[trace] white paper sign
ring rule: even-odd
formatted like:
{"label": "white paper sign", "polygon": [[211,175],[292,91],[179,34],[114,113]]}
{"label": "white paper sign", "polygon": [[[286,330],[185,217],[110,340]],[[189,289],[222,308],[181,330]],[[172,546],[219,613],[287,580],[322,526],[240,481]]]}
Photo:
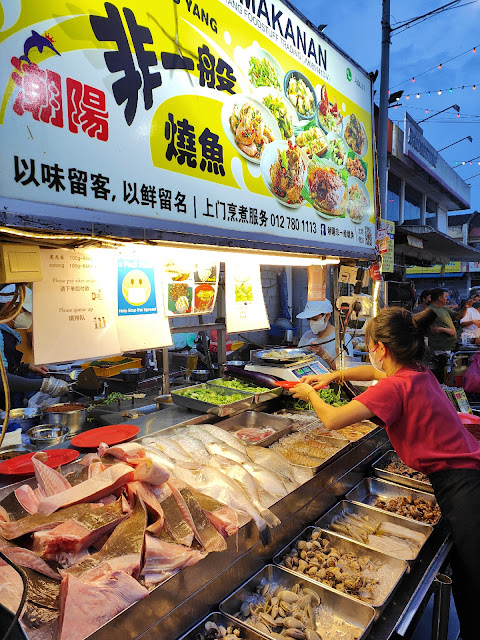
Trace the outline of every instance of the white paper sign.
{"label": "white paper sign", "polygon": [[226,325],[228,333],[235,333],[246,331],[269,329],[270,327],[264,300],[260,271],[260,265],[255,263],[251,264],[232,262],[228,261],[225,265]]}
{"label": "white paper sign", "polygon": [[33,342],[35,363],[48,363],[104,356],[120,353],[121,348],[116,327],[117,312],[116,305],[116,295],[112,286],[115,281],[116,252],[108,249],[87,249],[75,250],[53,249],[40,249],[43,273],[43,281],[33,283],[34,311]]}

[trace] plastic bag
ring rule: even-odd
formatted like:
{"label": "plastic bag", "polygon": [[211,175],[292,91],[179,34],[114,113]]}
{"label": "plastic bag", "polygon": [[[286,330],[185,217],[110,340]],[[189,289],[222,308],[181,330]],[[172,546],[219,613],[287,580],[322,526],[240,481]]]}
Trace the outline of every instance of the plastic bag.
{"label": "plastic bag", "polygon": [[43,393],[39,391],[30,398],[28,402],[28,407],[41,408],[53,405],[59,403],[60,397],[53,398],[47,394]]}
{"label": "plastic bag", "polygon": [[480,353],[476,353],[471,360],[470,364],[467,369],[464,375],[463,380],[463,387],[466,392],[475,393],[480,393]]}

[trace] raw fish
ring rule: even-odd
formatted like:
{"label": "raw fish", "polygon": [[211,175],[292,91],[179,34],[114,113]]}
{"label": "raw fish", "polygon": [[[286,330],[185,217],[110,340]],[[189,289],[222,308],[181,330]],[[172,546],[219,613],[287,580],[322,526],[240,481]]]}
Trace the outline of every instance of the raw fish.
{"label": "raw fish", "polygon": [[175,462],[180,461],[184,462],[191,461],[191,459],[187,452],[177,443],[169,438],[165,437],[159,437],[155,439],[155,446],[159,448],[161,452],[165,453],[168,457],[175,461]]}
{"label": "raw fish", "polygon": [[158,584],[163,582],[184,567],[193,565],[206,556],[206,553],[196,550],[190,549],[182,545],[169,543],[152,536],[146,535],[146,542],[145,562],[143,570],[146,585]]}
{"label": "raw fish", "polygon": [[128,443],[118,444],[110,447],[105,443],[100,443],[98,450],[98,455],[102,458],[106,455],[111,455],[124,462],[134,462],[136,458],[144,458],[144,446],[135,442],[126,442]]}
{"label": "raw fish", "polygon": [[166,469],[171,472],[174,466],[174,461],[158,448],[155,444],[150,445],[145,445],[145,456],[157,462]]}
{"label": "raw fish", "polygon": [[16,497],[19,503],[28,514],[33,514],[37,512],[39,501],[37,495],[33,489],[30,485],[22,485],[22,486],[14,490],[15,497]]}
{"label": "raw fish", "polygon": [[194,538],[194,533],[192,529],[186,521],[175,499],[171,493],[160,503],[164,512],[165,522],[165,528],[168,533],[174,540],[176,542],[184,545],[190,547]]}
{"label": "raw fish", "polygon": [[196,426],[193,426],[186,428],[187,433],[203,443],[204,445],[209,444],[214,442],[220,444],[224,444],[224,441],[218,438],[212,434],[207,431]]}
{"label": "raw fish", "polygon": [[212,456],[210,465],[219,469],[220,471],[239,484],[256,508],[260,512],[272,505],[277,500],[262,488],[256,480],[247,470],[244,466],[237,463],[230,459],[219,456]]}
{"label": "raw fish", "polygon": [[235,534],[238,530],[238,517],[236,511],[211,497],[201,493],[193,491],[194,496],[210,521],[213,525],[225,538]]}
{"label": "raw fish", "polygon": [[285,457],[269,448],[256,446],[252,445],[252,446],[247,447],[247,456],[255,463],[270,470],[275,473],[287,478],[291,481],[295,482],[295,479],[293,467]]}
{"label": "raw fish", "polygon": [[170,472],[156,461],[149,458],[143,458],[140,462],[135,462],[134,479],[136,481],[148,482],[152,485],[160,485],[167,481],[170,475]]}
{"label": "raw fish", "polygon": [[179,444],[188,454],[191,458],[197,462],[200,462],[204,464],[208,464],[210,456],[203,443],[191,435],[187,435],[184,433],[175,432],[170,438]]}
{"label": "raw fish", "polygon": [[137,582],[134,578],[122,571],[117,571],[86,583],[72,575],[67,575],[62,582],[60,593],[60,614],[58,640],[83,640],[132,604],[148,595],[148,590]]}
{"label": "raw fish", "polygon": [[58,572],[54,571],[45,561],[32,551],[0,539],[0,551],[13,562],[23,567],[28,567],[51,578],[58,580],[60,579]]}
{"label": "raw fish", "polygon": [[7,564],[4,560],[0,558],[0,603],[10,611],[15,612],[19,606],[21,601],[23,590],[23,582],[18,572],[14,568]]}
{"label": "raw fish", "polygon": [[69,573],[76,576],[87,576],[92,570],[94,575],[98,567],[107,562],[116,569],[122,569],[138,578],[147,520],[146,511],[141,500],[137,499],[135,506],[130,516],[116,527],[99,552],[91,555],[83,561],[65,570],[64,574]]}
{"label": "raw fish", "polygon": [[242,466],[256,479],[259,485],[263,487],[265,491],[276,497],[277,500],[282,498],[290,492],[295,489],[297,485],[288,480],[282,480],[282,477],[264,467],[249,461]]}
{"label": "raw fish", "polygon": [[246,447],[240,440],[240,439],[221,428],[214,425],[206,424],[202,424],[197,427],[213,435],[224,442],[229,446],[245,454]]}
{"label": "raw fish", "polygon": [[44,464],[41,460],[41,457],[44,452],[37,452],[31,457],[35,472],[35,477],[37,481],[38,487],[44,495],[47,497],[55,495],[71,488],[69,481],[60,473]]}
{"label": "raw fish", "polygon": [[272,513],[266,509],[261,514],[238,484],[210,465],[203,467],[199,465],[191,465],[176,464],[174,471],[174,475],[183,481],[193,489],[210,496],[224,503],[237,510],[249,515],[256,523],[262,543],[268,543],[270,536],[267,527],[276,527],[281,521]]}
{"label": "raw fish", "polygon": [[225,444],[210,443],[206,445],[207,451],[212,455],[218,455],[223,457],[228,458],[238,463],[249,462],[249,458],[242,452]]}
{"label": "raw fish", "polygon": [[38,513],[44,515],[50,515],[59,508],[83,502],[92,502],[111,493],[115,490],[133,479],[133,468],[123,463],[119,463],[109,467],[104,471],[96,476],[58,494],[49,497],[41,501],[38,506]]}
{"label": "raw fish", "polygon": [[3,521],[8,522],[12,520],[20,519],[26,517],[28,513],[21,505],[18,501],[13,490],[0,502],[0,523]]}
{"label": "raw fish", "polygon": [[127,485],[128,491],[140,497],[146,506],[148,511],[154,518],[154,525],[159,529],[163,528],[164,520],[164,515],[163,510],[156,496],[152,490],[152,487],[148,483],[138,482],[132,482]]}
{"label": "raw fish", "polygon": [[224,539],[212,525],[191,492],[187,487],[177,488],[173,482],[169,482],[169,486],[176,501],[185,519],[194,532],[195,536],[198,541],[207,552],[222,551],[226,549],[226,543]]}
{"label": "raw fish", "polygon": [[123,514],[122,503],[119,499],[118,504],[105,506],[96,504],[81,504],[61,509],[57,512],[48,516],[44,516],[37,514],[29,515],[19,520],[6,523],[0,522],[0,534],[5,538],[10,540],[32,532],[52,529],[62,523],[72,519],[81,524],[88,529],[92,530],[110,519]]}

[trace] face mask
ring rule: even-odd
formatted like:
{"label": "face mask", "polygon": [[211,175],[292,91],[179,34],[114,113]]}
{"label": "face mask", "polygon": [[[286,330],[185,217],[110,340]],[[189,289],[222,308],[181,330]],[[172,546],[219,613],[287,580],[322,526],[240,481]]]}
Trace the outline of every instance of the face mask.
{"label": "face mask", "polygon": [[32,314],[29,312],[22,312],[18,314],[14,320],[14,328],[19,329],[28,330],[32,325]]}
{"label": "face mask", "polygon": [[311,331],[315,334],[317,334],[325,330],[327,326],[328,322],[328,321],[324,316],[322,319],[314,321],[312,320],[309,321],[309,325],[311,329]]}
{"label": "face mask", "polygon": [[376,361],[374,356],[372,352],[369,351],[369,357],[370,361],[374,368],[381,372],[383,372],[384,371],[382,361]]}

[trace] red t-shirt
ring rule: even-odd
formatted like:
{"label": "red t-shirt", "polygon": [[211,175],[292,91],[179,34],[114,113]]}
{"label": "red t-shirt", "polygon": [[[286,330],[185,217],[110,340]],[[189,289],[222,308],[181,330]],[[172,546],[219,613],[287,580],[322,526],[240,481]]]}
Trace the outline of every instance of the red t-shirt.
{"label": "red t-shirt", "polygon": [[420,365],[412,368],[403,367],[393,375],[382,379],[355,398],[385,423],[385,427],[391,442],[400,457],[406,464],[419,471],[427,474],[448,469],[480,469],[480,444],[465,428],[459,418],[455,409],[438,382],[429,369]]}

